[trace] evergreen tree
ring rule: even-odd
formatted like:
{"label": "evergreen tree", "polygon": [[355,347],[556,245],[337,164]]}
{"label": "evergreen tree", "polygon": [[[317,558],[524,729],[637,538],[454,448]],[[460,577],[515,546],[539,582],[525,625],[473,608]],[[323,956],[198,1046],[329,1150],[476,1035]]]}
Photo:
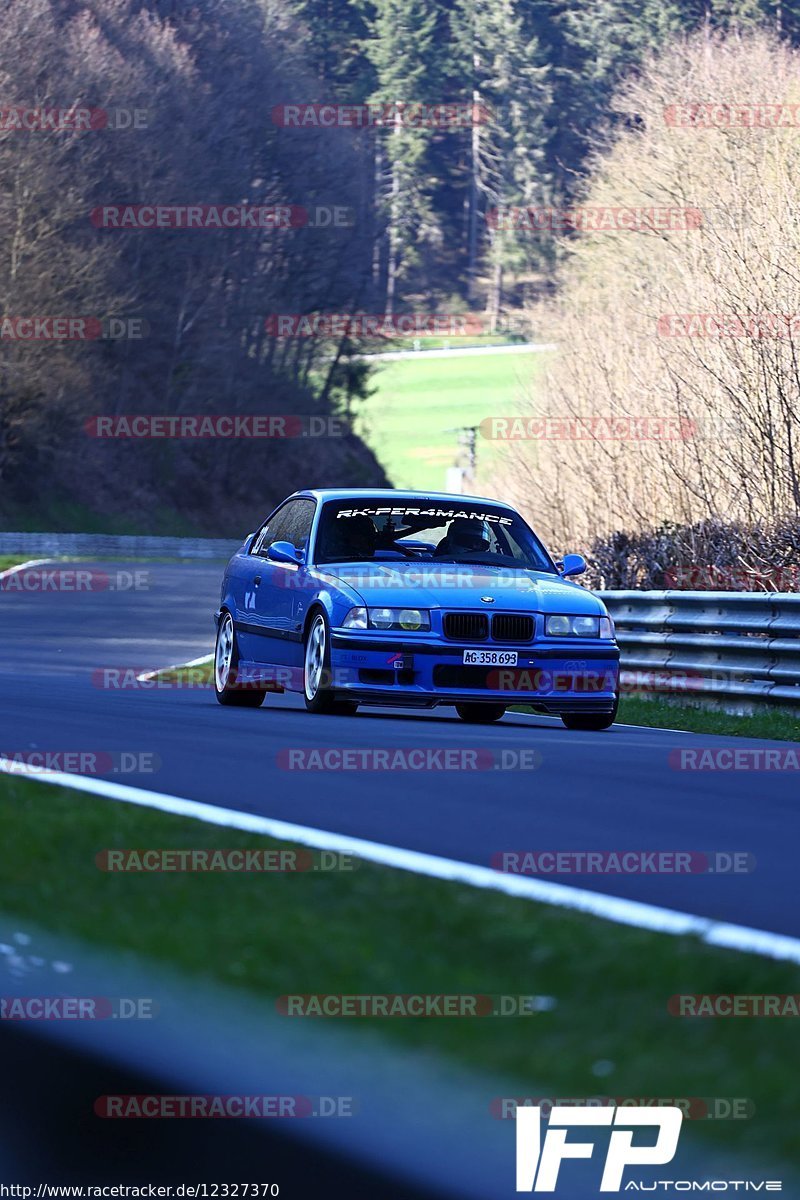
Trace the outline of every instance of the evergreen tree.
{"label": "evergreen tree", "polygon": [[423,124],[415,124],[404,119],[403,111],[421,103],[437,104],[440,99],[437,84],[441,77],[437,67],[437,48],[435,36],[438,14],[433,0],[378,0],[370,26],[371,37],[365,42],[365,51],[375,71],[376,85],[369,101],[386,107],[388,123],[377,133],[376,174],[377,202],[386,230],[385,301],[386,312],[393,312],[396,300],[398,280],[418,261],[419,243],[435,236],[436,221],[430,197],[431,182],[425,171],[425,161],[431,129]]}
{"label": "evergreen tree", "polygon": [[542,64],[538,42],[526,28],[520,0],[457,0],[453,15],[454,38],[471,84],[472,109],[486,118],[473,124],[470,152],[469,223],[467,278],[470,298],[474,298],[478,255],[478,234],[482,221],[494,211],[501,219],[490,223],[487,232],[491,281],[488,308],[495,318],[501,303],[503,270],[524,263],[531,255],[530,239],[522,240],[501,220],[504,208],[531,205],[545,196],[544,147],[550,93],[547,67]]}

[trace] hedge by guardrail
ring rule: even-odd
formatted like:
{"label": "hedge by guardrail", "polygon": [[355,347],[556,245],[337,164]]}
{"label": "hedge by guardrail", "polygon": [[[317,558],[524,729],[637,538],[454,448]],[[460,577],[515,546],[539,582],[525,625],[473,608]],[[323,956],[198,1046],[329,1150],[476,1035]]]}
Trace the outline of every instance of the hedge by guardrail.
{"label": "hedge by guardrail", "polygon": [[741,593],[670,591],[613,591],[599,592],[613,617],[622,654],[623,686],[635,692],[638,678],[642,689],[731,701],[741,700],[800,705],[800,595],[781,593]]}

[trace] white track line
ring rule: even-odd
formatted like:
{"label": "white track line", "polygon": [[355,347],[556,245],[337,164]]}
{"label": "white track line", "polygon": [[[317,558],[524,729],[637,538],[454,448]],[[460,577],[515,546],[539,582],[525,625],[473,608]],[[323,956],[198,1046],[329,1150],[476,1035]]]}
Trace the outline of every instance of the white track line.
{"label": "white track line", "polygon": [[556,350],[558,345],[549,343],[526,343],[510,345],[506,344],[490,346],[468,347],[456,347],[416,351],[410,350],[353,356],[364,361],[402,361],[457,358],[458,357],[475,357],[496,354],[511,355]]}
{"label": "white track line", "polygon": [[145,672],[136,676],[137,681],[146,681],[162,674],[203,665],[212,662],[214,658],[213,652],[197,659],[169,666],[165,666]]}
{"label": "white track line", "polygon": [[800,964],[800,939],[717,921],[661,907],[529,877],[503,873],[484,867],[247,813],[115,783],[57,772],[29,773],[19,764],[0,756],[0,773],[18,776],[217,825],[350,855],[372,862],[421,875],[488,889],[558,907],[582,912],[613,922],[677,936],[694,936],[707,944]]}
{"label": "white track line", "polygon": [[55,561],[57,561],[51,558],[39,560],[31,560],[6,569],[0,572],[0,581],[16,573],[35,567],[48,564]]}

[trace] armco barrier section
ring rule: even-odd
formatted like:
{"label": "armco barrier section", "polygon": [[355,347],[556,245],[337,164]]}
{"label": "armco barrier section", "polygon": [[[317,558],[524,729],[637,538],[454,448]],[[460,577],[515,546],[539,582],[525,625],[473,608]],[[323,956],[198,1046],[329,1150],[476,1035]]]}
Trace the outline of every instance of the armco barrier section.
{"label": "armco barrier section", "polygon": [[[740,593],[668,590],[664,591],[609,591],[600,593],[613,617],[622,654],[623,681],[635,690],[637,677],[643,689],[717,698],[724,701],[753,701],[800,705],[800,595],[781,593]],[[662,686],[653,683],[660,677]]]}
{"label": "armco barrier section", "polygon": [[128,558],[147,557],[190,559],[228,559],[236,550],[243,540],[165,537],[104,534],[61,533],[0,532],[0,554],[25,555],[34,558],[51,556]]}

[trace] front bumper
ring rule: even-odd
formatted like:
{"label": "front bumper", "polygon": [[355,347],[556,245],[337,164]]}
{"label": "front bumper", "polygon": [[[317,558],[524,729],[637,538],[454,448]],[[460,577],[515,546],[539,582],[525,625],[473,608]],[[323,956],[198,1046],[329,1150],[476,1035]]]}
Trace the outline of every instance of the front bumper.
{"label": "front bumper", "polygon": [[[552,644],[494,645],[447,642],[435,639],[404,639],[395,635],[369,635],[333,631],[331,661],[334,689],[367,703],[423,707],[479,701],[510,704],[526,703],[542,712],[610,712],[615,705],[619,683],[619,650],[615,643],[589,644],[572,639],[568,644],[552,639]],[[517,667],[464,666],[464,649],[517,650]]]}

